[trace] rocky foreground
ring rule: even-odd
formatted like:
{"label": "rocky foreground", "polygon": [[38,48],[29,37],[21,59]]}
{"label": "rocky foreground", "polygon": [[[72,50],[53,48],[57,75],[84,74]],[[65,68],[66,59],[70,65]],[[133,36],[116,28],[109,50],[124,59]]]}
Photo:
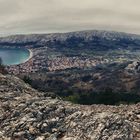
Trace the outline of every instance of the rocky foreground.
{"label": "rocky foreground", "polygon": [[0,140],[140,140],[140,104],[127,106],[129,105],[114,106],[96,105],[89,106],[75,105],[68,102],[63,101],[57,97],[50,93],[40,93],[33,89],[29,86],[19,79],[13,76],[8,75],[4,76],[0,74]]}

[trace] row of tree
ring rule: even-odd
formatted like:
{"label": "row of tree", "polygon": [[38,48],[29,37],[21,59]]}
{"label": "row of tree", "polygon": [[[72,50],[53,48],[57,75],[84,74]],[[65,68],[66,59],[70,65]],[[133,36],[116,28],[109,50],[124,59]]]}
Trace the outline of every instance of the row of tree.
{"label": "row of tree", "polygon": [[[134,92],[131,93],[131,92],[118,91],[118,92],[113,91],[113,89],[108,87],[102,91],[96,91],[93,89],[89,89],[85,90],[73,87],[72,81],[70,78],[70,82],[72,85],[69,84],[67,80],[67,82],[63,81],[59,76],[59,78],[56,76],[50,76],[53,77],[49,79],[49,75],[47,75],[46,79],[42,79],[41,77],[34,76],[35,78],[26,75],[21,78],[25,81],[25,82],[29,84],[34,88],[40,91],[47,92],[52,92],[59,96],[60,97],[65,100],[70,101],[74,103],[86,105],[99,104],[111,105],[128,104],[134,104],[140,102],[140,95]],[[85,76],[84,78],[78,79],[75,78],[75,81],[81,80],[86,82],[86,81],[92,77],[88,76]],[[63,77],[65,76],[63,75],[62,75]],[[43,77],[45,77],[44,75]]]}

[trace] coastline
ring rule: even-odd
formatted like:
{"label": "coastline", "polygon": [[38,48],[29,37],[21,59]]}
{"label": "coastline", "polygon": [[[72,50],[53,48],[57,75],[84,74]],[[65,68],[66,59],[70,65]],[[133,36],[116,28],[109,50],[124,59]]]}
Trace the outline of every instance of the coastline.
{"label": "coastline", "polygon": [[15,66],[24,64],[28,62],[33,56],[33,50],[31,49],[27,49],[26,47],[26,50],[28,50],[29,55],[25,60],[20,63],[10,64],[5,64],[5,66],[10,66],[8,67],[12,66]]}
{"label": "coastline", "polygon": [[30,53],[29,57],[26,61],[26,62],[30,60],[33,56],[33,51],[30,49],[28,49],[29,53]]}
{"label": "coastline", "polygon": [[27,49],[29,52],[29,57],[23,62],[18,65],[20,65],[25,63],[29,61],[33,56],[33,51],[31,49]]}

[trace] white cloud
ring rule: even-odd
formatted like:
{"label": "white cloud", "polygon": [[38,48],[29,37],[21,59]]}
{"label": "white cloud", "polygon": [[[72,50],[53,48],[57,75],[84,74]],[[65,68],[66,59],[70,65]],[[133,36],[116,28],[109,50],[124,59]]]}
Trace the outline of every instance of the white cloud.
{"label": "white cloud", "polygon": [[122,31],[136,33],[140,34],[140,0],[0,0],[0,33],[3,34],[27,33],[37,33],[60,32],[64,32],[78,30],[94,29],[111,30]]}

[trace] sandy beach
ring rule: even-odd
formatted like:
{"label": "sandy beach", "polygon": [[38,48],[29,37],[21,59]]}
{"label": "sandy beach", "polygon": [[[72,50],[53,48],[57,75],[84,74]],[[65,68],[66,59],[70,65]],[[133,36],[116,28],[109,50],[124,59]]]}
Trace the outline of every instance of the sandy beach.
{"label": "sandy beach", "polygon": [[31,49],[28,49],[30,53],[30,55],[27,61],[31,59],[33,57],[33,53]]}
{"label": "sandy beach", "polygon": [[28,50],[30,54],[28,58],[22,63],[19,64],[23,64],[30,60],[33,56],[33,53],[31,49],[28,49]]}

